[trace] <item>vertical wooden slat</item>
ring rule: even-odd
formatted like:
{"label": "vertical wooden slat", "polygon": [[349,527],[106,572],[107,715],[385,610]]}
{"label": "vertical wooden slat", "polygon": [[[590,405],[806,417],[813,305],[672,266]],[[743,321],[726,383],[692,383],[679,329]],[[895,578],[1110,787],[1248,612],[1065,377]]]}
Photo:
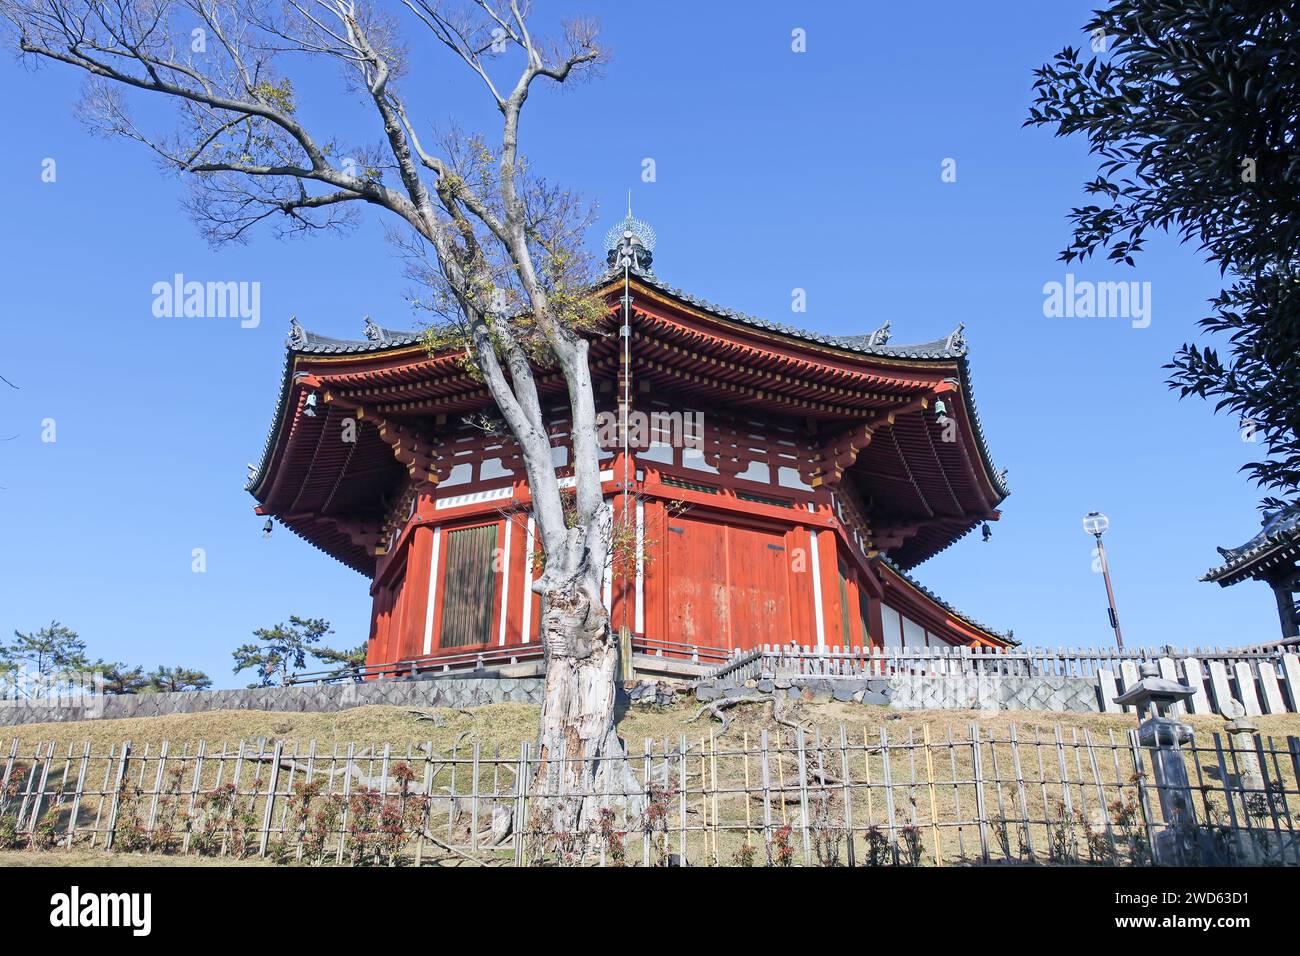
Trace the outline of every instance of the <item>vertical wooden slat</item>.
{"label": "vertical wooden slat", "polygon": [[937,806],[929,725],[923,724],[923,742],[925,749],[926,777],[929,796],[930,811],[934,848],[935,866],[943,866],[943,859],[937,815]]}
{"label": "vertical wooden slat", "polygon": [[[652,759],[653,741],[647,737],[644,741],[643,754],[643,785],[648,797],[651,793],[652,771]],[[648,827],[643,830],[642,850],[643,864],[647,868],[650,864],[650,845],[653,835]]]}
{"label": "vertical wooden slat", "polygon": [[12,741],[9,753],[5,763],[3,775],[0,779],[0,791],[4,791],[7,787],[9,782],[14,764],[16,760],[19,747],[19,738],[15,737]]}
{"label": "vertical wooden slat", "polygon": [[849,867],[856,867],[855,854],[855,841],[852,811],[852,791],[848,750],[847,731],[845,725],[841,721],[840,726],[840,757],[841,789],[843,805],[843,814],[847,840],[846,860]]}
{"label": "vertical wooden slat", "polygon": [[1062,789],[1062,800],[1067,818],[1073,817],[1073,802],[1070,790],[1070,779],[1065,754],[1064,742],[1060,722],[1054,724],[1054,732]]}
{"label": "vertical wooden slat", "polygon": [[956,819],[959,860],[965,862],[964,830],[961,806],[961,791],[958,781],[958,773],[955,753],[956,747],[952,734],[951,723],[946,728],[947,747],[950,759],[950,777],[952,784]]}
{"label": "vertical wooden slat", "polygon": [[1105,828],[1108,842],[1113,860],[1118,860],[1118,851],[1100,772],[1097,758],[1090,734],[1085,727],[1084,738],[1088,751],[1097,798]]}
{"label": "vertical wooden slat", "polygon": [[762,729],[760,738],[761,756],[761,779],[763,791],[764,830],[765,846],[770,850],[772,834],[771,782],[769,745],[768,730]]}
{"label": "vertical wooden slat", "polygon": [[165,767],[168,753],[169,741],[164,740],[161,745],[158,760],[158,766],[156,770],[147,828],[148,832],[152,835],[156,822],[158,805],[165,777]]}
{"label": "vertical wooden slat", "polygon": [[480,758],[481,750],[480,742],[476,740],[473,745],[472,752],[471,787],[471,816],[470,843],[471,851],[476,851],[478,847],[477,838],[478,831],[479,809]]}
{"label": "vertical wooden slat", "polygon": [[[193,819],[198,795],[200,791],[206,751],[206,741],[200,740],[197,746],[191,786],[187,806],[187,818]],[[182,854],[188,854],[191,842],[191,828],[187,827],[182,841]]]}
{"label": "vertical wooden slat", "polygon": [[111,849],[114,841],[121,789],[124,781],[131,748],[130,740],[123,742],[110,805],[109,819],[107,823],[107,831],[105,839],[105,849]]}
{"label": "vertical wooden slat", "polygon": [[[422,865],[425,836],[431,822],[432,807],[433,751],[432,740],[426,742],[425,765],[423,779],[423,792],[425,796],[425,810],[420,830],[417,838],[414,864],[418,867]],[[521,825],[518,819],[518,809],[516,805],[514,832],[515,840],[517,844],[519,829]]]}
{"label": "vertical wooden slat", "polygon": [[105,800],[109,797],[109,785],[112,778],[112,772],[116,755],[116,745],[111,745],[109,753],[105,760],[105,767],[103,780],[98,794],[99,798],[97,803],[96,814],[91,836],[91,846],[94,847],[98,843],[100,832],[100,825],[103,813]]}
{"label": "vertical wooden slat", "polygon": [[805,734],[801,725],[796,731],[797,757],[800,809],[800,824],[802,839],[803,859],[806,866],[810,861],[810,848],[807,782],[806,749]]}
{"label": "vertical wooden slat", "polygon": [[[317,743],[314,738],[309,741],[307,760],[303,784],[304,788],[309,787],[314,783],[314,777]],[[301,862],[304,852],[303,840],[298,837],[295,855],[296,860]],[[328,794],[324,794],[324,799],[328,801]]]}
{"label": "vertical wooden slat", "polygon": [[987,817],[985,803],[984,784],[980,743],[980,732],[977,724],[971,723],[970,728],[970,735],[972,751],[972,761],[975,784],[975,791],[979,828],[982,859],[985,863],[989,862],[989,845],[987,827]]}
{"label": "vertical wooden slat", "polygon": [[355,744],[350,741],[347,746],[343,779],[343,809],[340,819],[340,825],[339,840],[336,855],[336,864],[343,863],[350,811],[351,783],[354,766]]}
{"label": "vertical wooden slat", "polygon": [[749,759],[748,732],[744,731],[743,736],[742,748],[743,760],[744,789],[743,800],[745,815],[745,847],[750,845],[752,822],[750,800],[750,772]]}
{"label": "vertical wooden slat", "polygon": [[300,745],[298,741],[294,741],[292,753],[288,755],[289,765],[289,772],[284,791],[282,795],[287,798],[280,803],[280,819],[277,829],[281,836],[282,843],[287,843],[288,837],[288,828],[287,823],[289,810],[295,790],[295,779],[297,768],[299,764],[299,755]]}
{"label": "vertical wooden slat", "polygon": [[775,748],[774,752],[776,761],[779,792],[781,793],[780,807],[783,827],[789,824],[788,813],[788,804],[786,800],[786,786],[784,772],[783,748],[779,726],[775,732]]}
{"label": "vertical wooden slat", "polygon": [[893,787],[893,779],[888,738],[886,728],[882,725],[879,731],[882,760],[882,770],[886,801],[890,850],[892,862],[896,865],[898,861],[897,833]]}
{"label": "vertical wooden slat", "polygon": [[1028,814],[1028,809],[1018,743],[1017,727],[1013,724],[1009,728],[1009,741],[1017,789],[1018,803],[1026,841],[1026,846],[1031,860],[1035,857],[1035,853],[1032,837],[1032,830]]}
{"label": "vertical wooden slat", "polygon": [[711,735],[709,739],[711,804],[712,810],[712,846],[714,865],[719,865],[718,833],[719,825],[719,804],[717,770],[717,759],[715,738]]}
{"label": "vertical wooden slat", "polygon": [[22,832],[23,823],[26,818],[27,809],[30,804],[44,745],[44,741],[37,741],[34,748],[30,766],[23,780],[23,794],[15,821],[15,832]]}
{"label": "vertical wooden slat", "polygon": [[260,836],[258,857],[265,857],[272,825],[275,799],[278,787],[283,749],[283,741],[276,740],[272,756],[272,764],[267,793],[266,805],[264,810],[262,830]]}
{"label": "vertical wooden slat", "polygon": [[526,849],[524,836],[527,825],[527,808],[526,797],[530,776],[530,749],[528,741],[522,741],[520,747],[520,754],[515,786],[515,812],[516,816],[514,849],[516,864],[520,866],[526,865]]}
{"label": "vertical wooden slat", "polygon": [[678,865],[684,867],[688,865],[687,846],[687,767],[686,758],[687,744],[685,735],[681,733],[679,744],[679,802],[679,858]]}
{"label": "vertical wooden slat", "polygon": [[92,751],[91,741],[86,741],[83,747],[83,751],[79,766],[76,785],[69,820],[66,842],[66,846],[71,848],[74,844],[79,812],[89,763]]}
{"label": "vertical wooden slat", "polygon": [[1141,759],[1141,749],[1136,730],[1129,730],[1130,749],[1137,779],[1136,784],[1138,788],[1139,802],[1142,812],[1153,861],[1155,848],[1155,827],[1145,780],[1145,775]]}
{"label": "vertical wooden slat", "polygon": [[[34,834],[41,815],[41,809],[48,781],[49,770],[54,758],[55,742],[51,741],[48,746],[45,757],[41,765],[41,770],[38,784],[34,787],[34,799],[31,812],[28,818],[27,830],[29,834]],[[21,830],[22,816],[20,811],[18,825]]]}
{"label": "vertical wooden slat", "polygon": [[[450,777],[447,828],[447,840],[449,844],[454,843],[454,823],[456,811],[456,784],[458,765],[458,752],[460,736],[458,736],[453,743],[450,762]],[[550,770],[549,766],[546,771],[549,778]],[[563,757],[563,752],[559,756],[562,763]]]}

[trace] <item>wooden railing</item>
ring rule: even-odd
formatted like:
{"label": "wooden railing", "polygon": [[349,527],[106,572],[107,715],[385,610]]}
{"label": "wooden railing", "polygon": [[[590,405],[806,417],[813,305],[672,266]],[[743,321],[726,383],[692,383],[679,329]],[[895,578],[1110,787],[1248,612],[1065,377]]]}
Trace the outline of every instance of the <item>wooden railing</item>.
{"label": "wooden railing", "polygon": [[1292,647],[1243,650],[1219,648],[1140,648],[1125,650],[1019,648],[1010,650],[978,648],[819,647],[792,645],[765,645],[757,662],[735,656],[762,673],[788,672],[803,677],[916,677],[960,682],[1010,678],[1081,678],[1096,682],[1103,710],[1120,711],[1113,698],[1139,681],[1142,664],[1155,664],[1161,677],[1188,685],[1194,692],[1185,709],[1192,714],[1226,713],[1234,699],[1243,706],[1247,715],[1300,712],[1300,657]]}
{"label": "wooden railing", "polygon": [[900,672],[973,675],[1094,677],[1102,670],[1116,672],[1126,664],[1138,667],[1144,663],[1158,663],[1163,657],[1179,661],[1194,657],[1199,663],[1220,662],[1230,667],[1243,662],[1256,669],[1262,663],[1277,665],[1293,649],[1243,650],[1228,648],[1175,648],[1171,646],[1124,649],[1055,648],[929,647],[924,648],[815,646],[792,644],[762,645],[764,665],[772,667],[794,668],[805,674],[843,675],[866,673],[884,676]]}
{"label": "wooden railing", "polygon": [[481,671],[541,659],[545,652],[540,644],[510,646],[469,652],[442,653],[398,660],[389,663],[302,673],[291,676],[285,683],[292,684],[330,683],[351,680],[359,681],[372,678],[402,677],[441,672]]}
{"label": "wooden railing", "polygon": [[[16,740],[0,750],[0,814],[8,847],[21,846],[55,861],[65,848],[229,858],[264,857],[287,863],[456,864],[786,865],[1151,864],[1158,831],[1177,824],[1196,837],[1187,844],[1203,849],[1171,863],[1300,864],[1300,739],[1199,733],[1191,743],[1157,754],[1140,745],[1137,732],[1033,727],[897,728],[772,729],[725,738],[650,740],[628,749],[619,787],[597,791],[552,790],[555,765],[568,759],[563,750],[543,760],[529,741],[490,750],[477,740],[377,745],[255,740],[230,743],[91,744]],[[550,814],[531,812],[538,801],[579,799],[599,798],[611,813],[609,829],[576,834],[549,831]],[[1182,760],[1192,787],[1179,793],[1187,812],[1182,822],[1165,819],[1157,762]],[[530,791],[542,772],[546,790]],[[386,820],[380,841],[375,819]]]}
{"label": "wooden railing", "polygon": [[[544,650],[540,642],[463,652],[451,651],[404,659],[382,664],[337,668],[292,675],[285,683],[292,684],[332,683],[341,681],[414,676],[422,674],[485,671],[510,665],[541,660],[544,656]],[[729,649],[717,646],[664,641],[633,635],[632,646],[634,653],[656,657],[681,660],[704,665],[725,665],[730,662],[732,653]]]}

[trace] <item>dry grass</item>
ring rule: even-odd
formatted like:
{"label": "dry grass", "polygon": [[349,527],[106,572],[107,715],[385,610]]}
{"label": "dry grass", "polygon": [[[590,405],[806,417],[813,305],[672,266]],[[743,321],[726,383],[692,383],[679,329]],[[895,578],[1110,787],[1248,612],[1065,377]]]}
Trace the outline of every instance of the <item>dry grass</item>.
{"label": "dry grass", "polygon": [[[1023,819],[1029,819],[1035,859],[1044,860],[1061,807],[1062,763],[1074,797],[1069,838],[1081,846],[1105,822],[1099,803],[1135,798],[1126,733],[1137,725],[1133,715],[955,711],[904,712],[847,703],[801,705],[793,716],[804,725],[808,764],[839,775],[843,758],[848,760],[857,861],[867,856],[867,827],[874,825],[895,833],[913,823],[922,836],[923,863],[934,863],[936,844],[945,864],[978,856],[981,835],[990,843],[992,857],[1015,856]],[[843,824],[845,793],[839,785],[809,785],[801,798],[797,778],[798,757],[791,728],[776,723],[769,704],[742,704],[729,711],[731,723],[725,734],[709,716],[694,720],[699,705],[687,700],[667,708],[635,708],[621,715],[619,727],[639,778],[647,738],[657,756],[654,773],[674,787],[686,772],[687,810],[684,822],[678,796],[670,797],[668,850],[676,852],[684,832],[691,863],[729,862],[745,844],[763,846],[764,801],[756,748],[764,730],[771,746],[771,791],[767,801],[775,826],[798,823],[803,808],[829,807],[828,832]],[[476,743],[495,787],[497,776],[489,761],[501,754],[499,798],[484,797],[484,816],[494,801],[509,808],[508,794],[521,741],[534,740],[537,708],[504,703],[467,710],[435,709],[435,721],[423,720],[402,707],[368,706],[331,714],[236,711],[17,727],[0,736],[0,759],[9,751],[11,734],[18,736],[21,753],[54,741],[58,753],[90,743],[98,755],[130,739],[135,755],[168,741],[173,756],[203,739],[210,754],[243,741],[283,741],[287,750],[304,750],[314,740],[319,755],[347,746],[391,745],[396,755],[429,742],[436,753],[448,754],[455,745],[463,759]],[[79,849],[70,853],[0,853],[0,865],[56,865],[80,862],[102,865],[203,865],[199,857],[119,855]],[[983,835],[976,824],[973,751],[969,744],[972,723],[983,739],[999,741],[982,749],[987,816],[995,822]],[[1259,717],[1263,737],[1300,736],[1300,714]],[[1218,718],[1192,717],[1199,745],[1211,747],[1223,724]],[[885,792],[880,745],[882,729],[894,747],[890,793]],[[1023,785],[1014,783],[1012,727],[1018,736]],[[632,832],[627,850],[634,862],[641,858],[640,835]],[[1206,786],[1223,785],[1216,766],[1204,766]],[[1100,781],[1092,769],[1086,740],[1096,742]],[[1274,769],[1294,793],[1295,782],[1286,763]],[[678,750],[683,735],[687,741],[687,759],[661,757]],[[841,725],[850,746],[845,758],[839,748]],[[887,812],[886,797],[894,802],[894,817]],[[801,856],[801,832],[792,837]],[[1209,802],[1223,810],[1221,794]],[[1058,726],[1065,749],[1055,744]],[[448,793],[440,777],[436,793]],[[464,778],[454,793],[464,796]]]}
{"label": "dry grass", "polygon": [[[38,743],[80,746],[89,741],[96,753],[130,739],[135,750],[170,740],[173,753],[186,744],[207,740],[209,752],[223,742],[262,739],[307,745],[312,739],[325,750],[336,744],[392,744],[396,749],[431,741],[435,750],[447,750],[458,737],[465,744],[479,743],[485,756],[499,746],[504,756],[518,755],[520,741],[534,740],[538,708],[519,704],[495,704],[466,710],[435,708],[426,712],[437,715],[444,726],[412,716],[406,708],[371,705],[333,713],[286,713],[255,711],[225,711],[125,719],[25,725],[0,729],[5,754],[15,736],[24,752]],[[920,711],[905,712],[847,703],[804,705],[801,715],[810,730],[837,736],[840,722],[846,725],[857,740],[863,729],[876,738],[883,725],[892,741],[904,739],[910,730],[919,738],[927,725],[933,739],[945,738],[950,727],[954,737],[965,737],[972,722],[1002,738],[1012,724],[1024,730],[1038,728],[1049,734],[1058,722],[1065,731],[1088,729],[1093,735],[1126,732],[1136,725],[1132,715],[1060,714],[1037,712]],[[699,707],[691,701],[663,708],[634,708],[623,714],[618,726],[632,753],[640,753],[646,738],[676,746],[682,733],[693,743],[712,734],[719,725],[706,717],[689,723]],[[732,723],[724,739],[729,744],[739,743],[746,730],[755,740],[760,730],[778,731],[768,706],[742,705],[731,710]],[[1300,735],[1300,713],[1259,717],[1260,734],[1277,736]],[[1187,718],[1200,734],[1220,730],[1224,722],[1212,717]]]}
{"label": "dry grass", "polygon": [[63,848],[52,851],[34,851],[30,850],[0,851],[0,867],[196,867],[273,866],[272,861],[255,859],[237,860],[227,857],[204,857],[193,854],[183,856],[166,854],[129,854],[90,849],[80,849],[68,850]]}

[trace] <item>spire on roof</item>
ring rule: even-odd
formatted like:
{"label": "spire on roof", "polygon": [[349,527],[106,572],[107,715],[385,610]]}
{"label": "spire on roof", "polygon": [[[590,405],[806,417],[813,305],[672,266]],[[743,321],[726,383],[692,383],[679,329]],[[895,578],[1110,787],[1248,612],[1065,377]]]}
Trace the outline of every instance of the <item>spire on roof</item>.
{"label": "spire on roof", "polygon": [[611,227],[604,237],[607,251],[607,263],[612,268],[623,268],[625,262],[634,271],[652,275],[653,252],[656,244],[655,232],[649,224],[634,217],[631,210],[631,195],[629,190],[628,211],[626,217],[620,222]]}

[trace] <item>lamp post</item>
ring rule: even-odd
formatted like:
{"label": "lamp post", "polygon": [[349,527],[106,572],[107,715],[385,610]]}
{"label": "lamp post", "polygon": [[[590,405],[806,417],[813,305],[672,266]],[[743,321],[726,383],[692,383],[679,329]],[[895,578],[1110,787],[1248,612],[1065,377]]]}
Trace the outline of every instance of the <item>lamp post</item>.
{"label": "lamp post", "polygon": [[1108,569],[1108,565],[1102,537],[1109,527],[1109,520],[1102,512],[1092,511],[1083,518],[1083,529],[1095,537],[1107,594],[1110,623],[1115,633],[1118,648],[1123,651],[1124,645],[1116,609],[1114,596]]}

